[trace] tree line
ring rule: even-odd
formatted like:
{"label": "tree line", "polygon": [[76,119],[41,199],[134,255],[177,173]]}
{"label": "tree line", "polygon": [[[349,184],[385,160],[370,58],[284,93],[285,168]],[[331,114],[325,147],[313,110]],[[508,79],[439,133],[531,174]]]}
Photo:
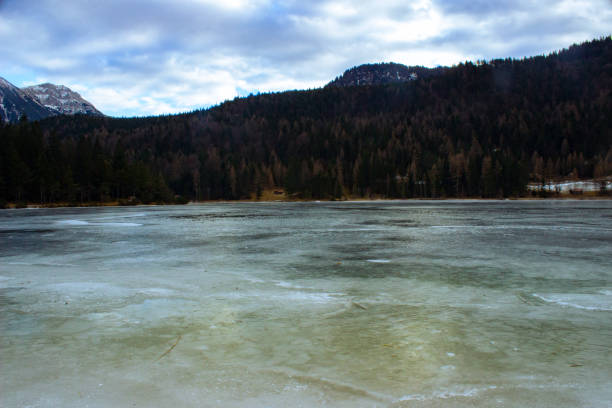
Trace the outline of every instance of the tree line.
{"label": "tree line", "polygon": [[254,95],[229,101],[209,109],[178,115],[124,119],[83,116],[64,116],[0,126],[0,200],[36,202],[87,202],[92,201],[157,202],[164,203],[189,200],[229,200],[257,197],[266,189],[284,189],[291,197],[319,199],[340,199],[350,197],[422,198],[457,197],[524,197],[528,182],[544,183],[564,179],[600,178],[612,175],[612,40],[607,37],[544,56],[463,63],[446,69],[443,73],[404,83],[341,87]]}

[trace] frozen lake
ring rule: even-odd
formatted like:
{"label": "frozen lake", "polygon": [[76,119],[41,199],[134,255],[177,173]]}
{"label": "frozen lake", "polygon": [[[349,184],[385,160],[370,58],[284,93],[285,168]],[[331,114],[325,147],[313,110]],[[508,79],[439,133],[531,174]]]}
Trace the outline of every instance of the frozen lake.
{"label": "frozen lake", "polygon": [[0,407],[454,407],[612,407],[612,201],[415,201],[409,202],[313,203],[247,203],[157,207],[0,210]]}

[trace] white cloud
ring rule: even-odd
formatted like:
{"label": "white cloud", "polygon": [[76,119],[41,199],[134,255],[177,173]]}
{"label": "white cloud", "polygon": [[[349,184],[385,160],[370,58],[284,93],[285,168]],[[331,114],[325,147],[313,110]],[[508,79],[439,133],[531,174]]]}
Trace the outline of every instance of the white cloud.
{"label": "white cloud", "polygon": [[257,9],[267,6],[270,2],[267,0],[225,0],[221,1],[215,0],[190,0],[194,3],[204,4],[208,6],[231,10],[233,12],[251,12]]}
{"label": "white cloud", "polygon": [[612,8],[608,0],[545,0],[537,2],[528,0],[434,0],[359,2],[344,0],[314,0],[307,2],[295,0],[108,0],[101,2],[39,0],[35,3],[9,0],[4,3],[0,17],[0,75],[23,85],[42,80],[71,86],[105,113],[120,116],[181,112],[212,105],[234,97],[241,92],[312,88],[321,86],[351,66],[369,62],[392,61],[413,65],[450,65],[469,59],[531,55],[551,51],[578,42],[609,34],[612,23]]}

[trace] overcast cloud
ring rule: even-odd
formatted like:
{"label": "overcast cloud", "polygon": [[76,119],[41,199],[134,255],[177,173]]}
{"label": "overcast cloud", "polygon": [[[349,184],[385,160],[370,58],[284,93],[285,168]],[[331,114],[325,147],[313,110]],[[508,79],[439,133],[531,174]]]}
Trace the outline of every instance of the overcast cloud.
{"label": "overcast cloud", "polygon": [[278,0],[0,0],[0,75],[18,86],[49,82],[66,85],[75,90],[106,114],[117,116],[148,115],[181,112],[209,106],[248,93],[320,87],[348,68],[364,63],[390,61],[411,65],[451,65],[467,60],[530,56],[560,49],[575,43],[607,35],[612,31],[612,0],[538,1],[516,0],[450,0],[380,1],[316,0],[310,1]]}

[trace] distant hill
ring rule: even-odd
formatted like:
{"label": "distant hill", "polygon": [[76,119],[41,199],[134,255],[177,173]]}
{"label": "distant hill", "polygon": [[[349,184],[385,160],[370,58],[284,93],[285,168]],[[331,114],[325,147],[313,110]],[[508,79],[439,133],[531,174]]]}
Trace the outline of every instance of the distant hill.
{"label": "distant hill", "polygon": [[405,82],[426,78],[442,74],[449,69],[445,67],[429,68],[418,66],[411,67],[395,63],[380,63],[376,64],[366,64],[351,68],[345,71],[342,76],[336,78],[326,86],[353,86],[376,85]]}
{"label": "distant hill", "polygon": [[47,83],[20,89],[4,79],[0,77],[0,122],[16,122],[25,114],[29,120],[39,120],[47,117],[59,115],[69,115],[80,114],[101,116],[102,114],[89,102],[85,100],[77,93],[62,85],[55,85]]}
{"label": "distant hill", "polygon": [[[366,197],[406,198],[473,197],[516,197],[539,194],[526,188],[530,184],[544,185],[563,180],[603,180],[612,175],[612,38],[606,37],[546,55],[517,59],[469,62],[431,72],[417,73],[418,80],[354,86],[328,86],[321,89],[263,94],[239,98],[208,109],[185,114],[125,119],[83,115],[50,117],[38,122],[0,126],[0,201],[65,202],[91,201],[168,202],[178,195],[190,200],[241,199],[281,190],[289,197],[320,199],[336,199]],[[405,78],[414,68],[401,71],[394,66],[396,77]]]}

